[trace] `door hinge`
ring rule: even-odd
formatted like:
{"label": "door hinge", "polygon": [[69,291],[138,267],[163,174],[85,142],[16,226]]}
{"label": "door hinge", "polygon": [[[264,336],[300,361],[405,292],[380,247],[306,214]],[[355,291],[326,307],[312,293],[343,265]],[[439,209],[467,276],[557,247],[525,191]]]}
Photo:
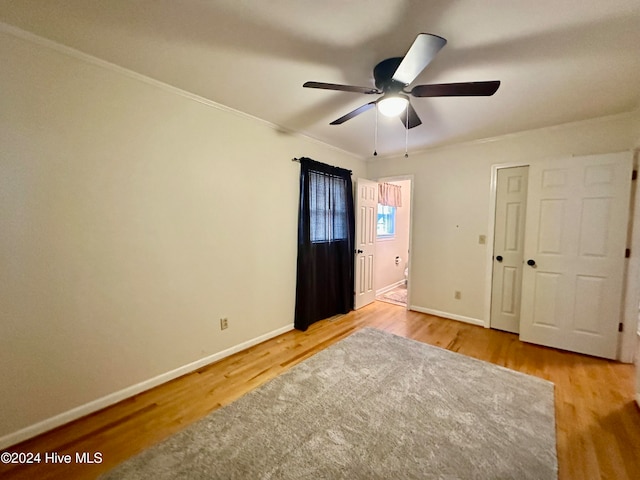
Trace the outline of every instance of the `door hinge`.
{"label": "door hinge", "polygon": [[633,170],[632,173],[632,181],[637,180],[638,172],[637,170]]}
{"label": "door hinge", "polygon": [[631,252],[632,251],[628,248],[626,248],[625,251],[625,258],[630,258]]}
{"label": "door hinge", "polygon": [[620,324],[619,322],[618,328],[618,332],[622,332],[624,331],[624,327],[622,321]]}

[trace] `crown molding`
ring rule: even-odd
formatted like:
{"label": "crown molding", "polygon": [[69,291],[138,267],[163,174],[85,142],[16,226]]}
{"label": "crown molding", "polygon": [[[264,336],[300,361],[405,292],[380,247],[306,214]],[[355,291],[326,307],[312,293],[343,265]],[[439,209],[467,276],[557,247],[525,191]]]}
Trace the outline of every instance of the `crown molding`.
{"label": "crown molding", "polygon": [[79,50],[49,39],[12,25],[0,21],[0,32],[5,33],[55,51],[81,61],[100,67],[158,88],[162,90],[188,99],[218,110],[226,112],[264,125],[280,134],[287,134],[300,138],[341,153],[355,159],[364,161],[366,157],[358,155],[322,141],[316,138],[235,109],[188,91],[94,56]]}
{"label": "crown molding", "polygon": [[[640,115],[640,108],[635,110],[570,122],[515,132],[497,136],[460,142],[454,142],[413,151],[410,156],[415,155],[438,152],[455,148],[474,146],[497,142],[526,136],[533,132],[556,131],[576,127],[576,126],[603,123],[618,119],[627,119],[632,120],[635,116]],[[367,162],[386,160],[399,159],[404,159],[404,153],[402,154],[396,154],[374,158],[368,157]],[[636,143],[640,147],[640,136]]]}

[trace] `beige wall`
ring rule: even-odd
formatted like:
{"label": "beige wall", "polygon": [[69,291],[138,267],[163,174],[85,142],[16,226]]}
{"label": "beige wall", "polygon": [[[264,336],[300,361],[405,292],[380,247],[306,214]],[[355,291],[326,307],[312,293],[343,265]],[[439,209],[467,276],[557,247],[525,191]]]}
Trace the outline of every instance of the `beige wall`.
{"label": "beige wall", "polygon": [[[413,308],[418,310],[443,313],[450,317],[481,324],[486,323],[486,295],[487,249],[491,246],[478,244],[478,235],[488,235],[489,216],[493,207],[490,203],[491,166],[496,164],[515,163],[528,163],[556,156],[614,152],[631,149],[635,138],[633,115],[627,114],[510,135],[485,141],[464,144],[411,154],[408,159],[389,158],[372,161],[367,167],[370,178],[409,174],[414,175],[411,301]],[[454,299],[454,291],[461,291],[461,300]]]}
{"label": "beige wall", "polygon": [[635,139],[634,146],[636,149],[640,149],[640,109],[637,109],[632,116],[632,131]]}
{"label": "beige wall", "polygon": [[[388,181],[388,183],[400,185],[402,189],[402,207],[396,208],[396,236],[392,239],[381,239],[376,242],[375,259],[375,286],[377,291],[382,290],[403,280],[405,267],[408,260],[409,240],[410,204],[411,182],[408,180],[400,181]],[[395,256],[402,257],[399,265],[395,265]]]}
{"label": "beige wall", "polygon": [[[264,122],[212,106],[165,87],[93,61],[87,61],[0,31],[0,145],[0,352],[2,403],[0,410],[0,447],[57,422],[51,418],[178,368],[292,325],[295,297],[296,243],[299,166],[290,159],[301,155],[354,170],[354,178],[365,175],[365,162],[308,139],[283,133]],[[229,317],[229,329],[220,331],[219,317]]]}

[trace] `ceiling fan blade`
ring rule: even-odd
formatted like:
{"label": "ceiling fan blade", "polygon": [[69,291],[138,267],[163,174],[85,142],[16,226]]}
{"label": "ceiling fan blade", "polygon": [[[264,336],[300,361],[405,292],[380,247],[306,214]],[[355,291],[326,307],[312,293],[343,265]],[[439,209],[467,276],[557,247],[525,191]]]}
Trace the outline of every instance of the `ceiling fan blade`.
{"label": "ceiling fan blade", "polygon": [[376,101],[363,105],[330,123],[330,125],[337,125],[341,124],[362,113],[376,106]]}
{"label": "ceiling fan blade", "polygon": [[491,96],[497,91],[500,85],[500,81],[482,81],[480,82],[468,82],[441,84],[419,85],[413,88],[410,93],[416,97],[435,97],[458,96]]}
{"label": "ceiling fan blade", "polygon": [[[422,124],[422,123],[417,113],[410,103],[406,106],[406,111],[398,116],[404,127],[410,129],[416,127]],[[406,117],[408,113],[408,118]]]}
{"label": "ceiling fan blade", "polygon": [[443,48],[447,41],[443,38],[436,35],[424,33],[420,33],[417,37],[393,75],[392,79],[407,85],[413,82],[416,78],[432,60],[439,51]]}
{"label": "ceiling fan blade", "polygon": [[309,81],[304,83],[302,87],[321,89],[341,91],[368,94],[376,94],[383,93],[375,88],[369,87],[353,86],[328,83],[316,82]]}

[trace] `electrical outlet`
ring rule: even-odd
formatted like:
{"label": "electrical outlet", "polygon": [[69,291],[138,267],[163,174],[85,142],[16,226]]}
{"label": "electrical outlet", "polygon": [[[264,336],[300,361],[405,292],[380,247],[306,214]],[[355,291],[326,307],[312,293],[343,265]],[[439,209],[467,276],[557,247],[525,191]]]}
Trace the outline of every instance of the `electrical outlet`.
{"label": "electrical outlet", "polygon": [[454,298],[457,299],[461,299],[461,292],[459,291],[455,291],[454,294]]}
{"label": "electrical outlet", "polygon": [[220,329],[223,330],[228,328],[228,318],[225,317],[220,319]]}

